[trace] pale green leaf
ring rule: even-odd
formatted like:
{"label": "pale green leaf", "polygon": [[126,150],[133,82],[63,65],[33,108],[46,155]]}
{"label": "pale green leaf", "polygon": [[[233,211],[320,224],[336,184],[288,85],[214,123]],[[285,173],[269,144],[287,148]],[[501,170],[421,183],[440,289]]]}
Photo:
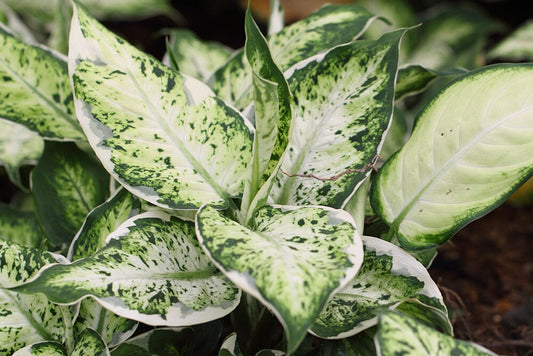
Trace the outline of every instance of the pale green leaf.
{"label": "pale green leaf", "polygon": [[24,44],[0,27],[0,76],[2,85],[0,87],[0,117],[18,123],[22,124],[46,138],[58,140],[85,140],[85,137],[74,115],[74,108],[72,98],[72,91],[68,77],[66,60],[44,48]]}
{"label": "pale green leaf", "polygon": [[26,211],[4,204],[0,203],[0,238],[12,242],[28,247],[40,247],[44,235],[43,231],[38,223],[34,214],[32,211]]}
{"label": "pale green leaf", "polygon": [[[332,5],[323,7],[308,17],[284,28],[279,32],[269,37],[268,42],[274,62],[275,62],[283,72],[302,60],[329,49],[337,45],[348,42],[358,37],[375,17],[363,8],[353,4],[347,5]],[[253,99],[252,86],[252,75],[242,50],[235,54],[227,64],[215,72],[209,82],[216,94],[228,102],[241,109],[247,107]]]}
{"label": "pale green leaf", "polygon": [[363,259],[361,239],[354,226],[351,217],[344,211],[321,207],[306,207],[266,206],[257,210],[252,220],[253,230],[243,226],[225,217],[209,206],[203,206],[197,214],[196,229],[199,240],[217,266],[238,286],[259,300],[273,311],[284,326],[286,332],[289,352],[293,352],[305,335],[308,328],[314,320],[332,293],[341,288],[354,277]]}
{"label": "pale green leaf", "polygon": [[285,27],[284,11],[280,0],[270,0],[270,12],[268,24],[268,35],[273,35],[281,31]]}
{"label": "pale green leaf", "polygon": [[478,345],[459,340],[454,339],[448,335],[442,334],[431,328],[409,317],[390,311],[382,313],[379,318],[378,330],[375,336],[375,341],[378,352],[378,355],[386,356],[403,354],[401,355],[424,356],[428,355],[437,356],[442,356],[457,355],[455,356],[496,355]]}
{"label": "pale green leaf", "polygon": [[30,345],[16,351],[12,356],[69,356],[65,348],[62,344],[56,342],[44,341],[46,342],[41,342]]}
{"label": "pale green leaf", "polygon": [[138,196],[164,208],[183,209],[194,209],[209,201],[221,208],[226,206],[229,199],[242,195],[245,177],[251,157],[252,133],[243,117],[219,99],[210,95],[208,88],[190,79],[186,80],[176,72],[135,48],[110,32],[80,8],[76,9],[72,26],[69,64],[76,96],[76,109],[80,122],[87,134],[91,145],[104,166],[118,181]]}
{"label": "pale green leaf", "polygon": [[89,328],[97,332],[109,348],[117,346],[130,337],[134,333],[137,328],[138,324],[136,321],[120,317],[104,308],[93,299],[91,298],[87,298],[82,300],[79,307],[79,314],[75,324],[75,329],[78,334]]}
{"label": "pale green leaf", "polygon": [[338,46],[325,54],[313,57],[299,64],[286,73],[293,96],[293,116],[287,149],[281,159],[281,166],[273,186],[270,196],[275,203],[294,205],[316,204],[342,208],[357,187],[371,172],[392,116],[394,96],[394,84],[397,70],[399,42],[406,30],[399,30],[390,33],[375,41],[355,41],[346,45]]}
{"label": "pale green leaf", "polygon": [[50,242],[60,247],[69,245],[76,234],[81,227],[86,216],[93,208],[105,201],[109,194],[109,178],[98,162],[71,143],[50,142],[46,143],[43,155],[38,164],[32,172],[31,179],[31,185],[34,197],[36,215]]}
{"label": "pale green leaf", "polygon": [[493,59],[497,58],[515,61],[533,61],[533,20],[528,20],[490,51],[487,55],[488,59]]}
{"label": "pale green leaf", "polygon": [[38,134],[28,129],[24,126],[10,121],[0,119],[0,163],[4,166],[11,181],[16,185],[25,189],[21,179],[19,170],[22,165],[27,164],[35,164],[40,157],[44,148],[44,141]]}
{"label": "pale green leaf", "polygon": [[0,23],[1,23],[7,26],[7,29],[2,26],[7,32],[11,32],[15,37],[20,38],[23,42],[28,43],[35,43],[37,42],[33,34],[26,24],[22,21],[12,9],[6,4],[2,2],[0,5]]}
{"label": "pale green leaf", "polygon": [[8,355],[25,346],[47,340],[61,341],[65,332],[64,322],[58,307],[50,302],[42,295],[25,295],[10,291],[6,289],[20,284],[26,281],[36,274],[40,268],[56,261],[48,254],[44,254],[37,249],[27,248],[0,240],[0,354]]}
{"label": "pale green leaf", "polygon": [[177,68],[173,68],[183,73],[196,78],[204,82],[220,67],[226,62],[232,53],[231,49],[221,44],[214,42],[208,42],[200,40],[194,33],[184,29],[174,29],[169,32],[170,38],[168,51],[176,59]]}
{"label": "pale green leaf", "polygon": [[115,194],[104,203],[91,211],[85,220],[82,227],[73,240],[67,256],[72,261],[91,256],[106,244],[107,236],[118,228],[126,220],[140,212],[140,202],[125,189],[119,189]]}
{"label": "pale green leaf", "polygon": [[193,223],[183,221],[163,213],[154,211],[138,215],[128,220],[109,236],[107,245],[91,257],[79,260],[69,265],[54,265],[42,270],[38,277],[17,289],[29,293],[43,293],[53,302],[72,304],[85,297],[92,296],[105,308],[123,317],[152,325],[184,326],[205,322],[219,318],[231,312],[237,306],[241,292],[227,280],[208,259],[195,238]]}
{"label": "pale green leaf", "polygon": [[[381,311],[395,308],[401,303],[407,300],[417,299],[439,310],[446,316],[446,308],[439,290],[424,266],[402,249],[386,241],[377,238],[364,236],[363,241],[365,252],[364,262],[355,278],[345,287],[334,295],[311,327],[311,332],[322,338],[345,338],[356,334],[376,324],[378,315]],[[451,330],[450,324],[447,330]]]}
{"label": "pale green leaf", "polygon": [[412,249],[426,249],[443,243],[466,224],[493,209],[533,174],[533,140],[533,85],[533,64],[489,66],[466,74],[441,91],[425,109],[417,120],[412,136],[405,146],[381,168],[371,190],[371,201],[375,211],[390,226],[389,237],[396,233],[402,246]]}
{"label": "pale green leaf", "polygon": [[91,329],[86,329],[77,336],[74,348],[70,354],[70,356],[84,356],[88,355],[95,356],[109,356],[110,353],[105,343],[97,332]]}

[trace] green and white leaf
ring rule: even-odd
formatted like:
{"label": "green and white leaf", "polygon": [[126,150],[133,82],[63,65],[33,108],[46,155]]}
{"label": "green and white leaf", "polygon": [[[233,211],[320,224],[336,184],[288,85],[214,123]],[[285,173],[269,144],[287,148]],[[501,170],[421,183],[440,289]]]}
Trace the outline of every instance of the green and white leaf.
{"label": "green and white leaf", "polygon": [[71,356],[83,356],[87,355],[102,356],[110,356],[110,353],[105,343],[97,332],[91,329],[86,329],[80,333],[76,339],[75,345],[70,355]]}
{"label": "green and white leaf", "polygon": [[411,249],[426,249],[443,243],[466,224],[493,209],[533,174],[533,140],[533,88],[530,84],[533,79],[533,64],[489,66],[462,76],[439,93],[435,99],[427,106],[418,119],[411,138],[401,150],[381,168],[371,190],[371,201],[375,211],[390,227],[389,236],[396,234],[402,246]]}
{"label": "green and white leaf", "polygon": [[[284,28],[267,39],[273,60],[283,72],[293,65],[303,60],[340,44],[349,42],[361,35],[367,27],[376,17],[363,8],[353,4],[333,5],[323,7],[308,17]],[[252,75],[243,51],[237,53],[210,78],[209,82],[216,95],[240,109],[247,107],[253,99],[252,84]]]}
{"label": "green and white leaf", "polygon": [[86,140],[74,114],[74,108],[72,98],[72,91],[68,77],[66,60],[46,49],[25,44],[0,27],[0,75],[2,85],[0,87],[0,117],[21,124],[38,133],[45,138],[57,140]]}
{"label": "green and white leaf", "polygon": [[[173,57],[176,60],[177,68],[173,67],[176,70],[205,82],[212,74],[226,62],[232,53],[231,49],[219,43],[202,41],[191,31],[184,29],[174,29],[169,32],[170,38],[169,45],[169,49]],[[171,64],[167,56],[163,62],[168,65]]]}
{"label": "green and white leaf", "polygon": [[67,349],[61,344],[56,342],[46,341],[33,344],[20,349],[11,355],[13,356],[68,356]]}
{"label": "green and white leaf", "polygon": [[394,86],[397,70],[399,41],[406,31],[402,29],[388,34],[376,41],[355,41],[349,44],[335,47],[325,54],[316,56],[298,64],[286,73],[293,98],[293,117],[287,149],[281,159],[281,166],[271,191],[271,199],[278,204],[299,205],[317,204],[340,208],[344,206],[362,180],[370,174],[372,165],[381,147],[392,116],[394,96]]}
{"label": "green and white leaf", "polygon": [[418,65],[412,65],[401,68],[398,73],[397,83],[395,93],[395,100],[400,100],[409,95],[414,95],[423,91],[437,76],[435,72]]}
{"label": "green and white leaf", "polygon": [[105,201],[109,194],[109,177],[97,161],[81,150],[73,143],[61,143],[48,141],[45,145],[44,154],[31,174],[31,185],[34,197],[36,215],[50,242],[58,246],[68,246],[82,225],[87,214],[95,207]]}
{"label": "green and white leaf", "polygon": [[17,289],[26,293],[43,293],[52,301],[63,304],[72,304],[88,296],[95,297],[103,307],[120,316],[152,325],[182,326],[201,323],[220,318],[232,311],[238,303],[241,292],[227,280],[208,259],[195,238],[194,225],[189,222],[185,222],[164,213],[155,211],[141,214],[128,220],[109,236],[107,245],[91,257],[79,260],[69,265],[53,265],[41,271],[37,278]]}
{"label": "green and white leaf", "polygon": [[[314,334],[322,338],[347,338],[377,324],[377,317],[381,311],[395,308],[401,303],[407,300],[417,299],[438,309],[445,315],[447,311],[439,289],[424,266],[402,249],[386,241],[377,238],[364,236],[363,241],[365,252],[364,262],[355,278],[345,287],[333,296],[316,320],[310,330]],[[451,323],[448,328],[451,332]]]}
{"label": "green and white leaf", "polygon": [[[253,149],[253,161],[249,169],[249,173],[241,206],[242,213],[248,221],[256,205],[263,206],[268,197],[269,189],[263,190],[258,198],[256,193],[276,168],[288,142],[288,134],[292,116],[290,101],[290,90],[284,76],[272,59],[266,40],[261,34],[248,9],[245,23],[246,35],[245,54],[252,70],[254,104],[253,109],[256,132]],[[255,196],[256,200],[252,203]]]}
{"label": "green and white leaf", "polygon": [[78,335],[86,329],[91,329],[98,333],[104,342],[111,348],[117,346],[129,338],[136,331],[138,324],[136,321],[120,317],[119,316],[104,308],[92,298],[87,298],[82,300],[80,304],[78,317],[74,326]]}
{"label": "green and white leaf", "polygon": [[528,20],[490,51],[486,56],[490,59],[501,58],[514,61],[533,61],[533,20]]}
{"label": "green and white leaf", "polygon": [[176,72],[135,48],[110,32],[80,8],[76,8],[71,33],[69,64],[76,97],[76,112],[91,145],[104,166],[119,182],[136,195],[158,206],[175,209],[197,209],[206,201],[224,209],[230,197],[239,197],[242,193],[252,149],[252,130],[242,116],[219,99],[210,95],[208,88],[191,79],[185,79]]}
{"label": "green and white leaf", "polygon": [[481,346],[471,343],[454,339],[450,336],[442,334],[431,328],[407,316],[390,311],[382,313],[379,318],[378,330],[375,336],[375,341],[379,356],[403,354],[416,356],[431,355],[437,356],[462,355],[468,356],[481,355],[496,355]]}
{"label": "green and white leaf", "polygon": [[363,256],[361,239],[349,214],[343,211],[322,207],[305,207],[265,206],[257,210],[252,221],[253,230],[239,224],[223,216],[212,207],[204,206],[198,212],[196,222],[197,236],[205,250],[218,267],[238,286],[272,310],[281,322],[286,332],[289,353],[294,351],[305,335],[307,330],[327,301],[330,295],[341,288],[354,277],[362,262]]}
{"label": "green and white leaf", "polygon": [[439,305],[432,305],[431,303],[425,304],[426,300],[420,299],[411,299],[398,305],[395,310],[414,318],[430,327],[434,328],[447,335],[453,336],[453,330],[447,311],[442,309]]}
{"label": "green and white leaf", "polygon": [[61,341],[65,332],[65,327],[59,307],[51,303],[42,295],[26,295],[7,290],[28,280],[42,267],[55,261],[51,256],[36,249],[23,247],[19,245],[0,240],[0,354],[8,355],[21,348],[42,341]]}
{"label": "green and white leaf", "polygon": [[285,27],[284,11],[280,0],[270,0],[270,13],[268,23],[268,35],[270,36],[275,34],[281,31]]}
{"label": "green and white leaf", "polygon": [[19,170],[22,165],[27,164],[35,164],[40,157],[44,148],[44,141],[38,134],[28,129],[24,126],[7,120],[0,119],[0,162],[4,167],[11,181],[20,188],[27,189],[22,183]]}
{"label": "green and white leaf", "polygon": [[41,246],[41,243],[44,236],[44,232],[38,223],[34,214],[32,211],[25,211],[15,207],[0,203],[0,238],[10,242],[16,243],[28,247],[36,248]]}
{"label": "green and white leaf", "polygon": [[82,227],[73,240],[67,255],[68,259],[72,261],[91,256],[104,246],[108,235],[117,229],[120,225],[133,216],[139,214],[141,203],[125,189],[119,189],[115,194],[104,203],[93,210],[87,216]]}
{"label": "green and white leaf", "polygon": [[3,2],[0,5],[0,23],[7,26],[1,26],[6,32],[11,33],[16,37],[20,39],[24,42],[30,44],[37,43],[37,42],[33,34],[29,28],[9,6]]}
{"label": "green and white leaf", "polygon": [[221,346],[219,351],[218,356],[243,356],[243,355],[239,347],[237,340],[237,333],[233,332],[225,338]]}

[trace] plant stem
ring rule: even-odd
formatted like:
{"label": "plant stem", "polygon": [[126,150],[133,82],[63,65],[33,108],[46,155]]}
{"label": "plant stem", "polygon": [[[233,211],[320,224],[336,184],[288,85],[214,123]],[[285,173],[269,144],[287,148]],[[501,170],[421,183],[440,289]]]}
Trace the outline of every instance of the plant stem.
{"label": "plant stem", "polygon": [[62,314],[65,326],[65,343],[67,351],[67,354],[71,354],[74,348],[75,341],[74,338],[73,322],[72,318],[72,314],[70,310],[70,306],[65,306],[59,305],[59,308]]}

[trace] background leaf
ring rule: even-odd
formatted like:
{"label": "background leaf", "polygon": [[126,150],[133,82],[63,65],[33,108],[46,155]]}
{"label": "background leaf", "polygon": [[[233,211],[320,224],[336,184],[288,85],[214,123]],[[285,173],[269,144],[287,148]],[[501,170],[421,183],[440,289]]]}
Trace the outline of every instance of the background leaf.
{"label": "background leaf", "polygon": [[68,354],[65,348],[62,344],[54,342],[40,342],[28,346],[18,350],[11,356],[33,356],[31,355],[39,356],[43,355],[50,356],[67,356]]}
{"label": "background leaf", "polygon": [[28,247],[40,247],[42,240],[44,236],[44,232],[38,223],[34,214],[33,211],[26,211],[4,204],[0,204],[0,238],[12,242]]}

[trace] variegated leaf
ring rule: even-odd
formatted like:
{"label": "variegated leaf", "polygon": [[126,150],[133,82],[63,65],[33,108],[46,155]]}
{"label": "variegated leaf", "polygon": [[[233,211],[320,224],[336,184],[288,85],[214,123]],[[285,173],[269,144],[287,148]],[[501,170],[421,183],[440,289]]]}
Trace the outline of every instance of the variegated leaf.
{"label": "variegated leaf", "polygon": [[19,124],[5,120],[0,119],[0,162],[4,167],[11,181],[16,185],[22,189],[27,189],[22,183],[19,170],[23,164],[35,164],[40,157],[44,148],[44,140],[36,133]]}
{"label": "variegated leaf", "polygon": [[285,21],[284,16],[285,14],[280,0],[270,0],[270,12],[268,24],[268,35],[273,35],[279,32],[283,29],[285,25]]}
{"label": "variegated leaf", "polygon": [[[329,49],[337,45],[351,41],[361,35],[365,29],[376,17],[371,14],[363,8],[356,5],[333,5],[324,7],[308,17],[289,26],[269,37],[268,41],[274,62],[284,71],[302,60]],[[252,75],[242,50],[234,55],[228,63],[215,72],[209,82],[216,94],[228,102],[241,109],[247,107],[253,99],[252,86]]]}
{"label": "variegated leaf", "polygon": [[31,185],[34,197],[36,215],[50,242],[60,247],[69,245],[81,226],[87,214],[95,207],[105,201],[109,194],[109,177],[98,162],[71,143],[50,142],[46,143],[44,153],[38,164],[32,172],[31,179]]}
{"label": "variegated leaf", "polygon": [[121,317],[104,308],[92,298],[86,298],[80,302],[78,317],[75,324],[75,329],[79,335],[84,329],[91,329],[97,332],[105,343],[111,348],[119,345],[133,335],[138,326],[138,322]]}
{"label": "variegated leaf", "polygon": [[205,82],[214,72],[226,62],[232,53],[231,49],[221,44],[213,42],[206,42],[199,39],[193,32],[183,29],[172,29],[169,34],[171,36],[168,55],[173,57],[176,61],[174,69]]}
{"label": "variegated leaf", "polygon": [[115,194],[104,203],[93,210],[89,214],[86,218],[81,229],[74,238],[70,247],[67,257],[72,261],[91,256],[106,244],[107,236],[118,228],[124,222],[129,218],[140,213],[140,205],[139,201],[125,189],[119,189]]}
{"label": "variegated leaf", "polygon": [[237,342],[237,333],[233,332],[225,338],[221,346],[219,351],[218,356],[243,356],[243,353],[241,351]]}
{"label": "variegated leaf", "polygon": [[391,311],[386,311],[381,314],[379,318],[378,330],[374,339],[377,347],[378,355],[423,355],[444,356],[455,355],[459,356],[496,355],[481,346],[471,343],[454,339],[448,335],[442,334],[431,328],[407,316]]}
{"label": "variegated leaf", "polygon": [[346,212],[323,207],[308,207],[266,206],[257,210],[252,220],[253,230],[243,226],[225,217],[209,206],[204,206],[198,212],[196,222],[197,235],[202,245],[216,265],[238,286],[259,300],[274,312],[285,328],[289,353],[294,351],[305,335],[308,328],[314,320],[332,293],[341,288],[354,277],[363,260],[361,239],[354,226],[351,217]]}
{"label": "variegated leaf", "polygon": [[58,307],[50,302],[42,295],[24,295],[6,289],[20,284],[28,280],[42,267],[55,261],[51,256],[36,249],[26,248],[16,244],[0,240],[0,354],[9,355],[22,347],[42,341],[61,341],[65,332],[65,328],[61,313]]}
{"label": "variegated leaf", "polygon": [[[343,338],[351,336],[377,324],[377,316],[382,310],[393,309],[406,300],[417,299],[433,308],[437,308],[445,317],[447,313],[440,291],[424,266],[400,248],[386,241],[376,238],[364,236],[363,241],[365,252],[364,261],[356,277],[345,287],[333,296],[316,320],[310,330],[314,334],[323,338]],[[451,333],[451,323],[446,330]]]}
{"label": "variegated leaf", "polygon": [[388,238],[396,234],[402,246],[411,249],[425,249],[442,244],[466,224],[493,209],[533,174],[533,140],[533,85],[533,64],[489,66],[466,74],[441,91],[425,109],[418,119],[413,133],[406,145],[381,168],[371,190],[371,201],[375,211],[390,227]]}
{"label": "variegated leaf", "polygon": [[488,59],[493,59],[497,58],[515,61],[533,61],[533,20],[529,19],[511,34],[490,51],[487,55]]}
{"label": "variegated leaf", "polygon": [[67,350],[62,344],[55,342],[46,341],[33,344],[20,349],[11,355],[13,356],[68,356]]}
{"label": "variegated leaf", "polygon": [[69,265],[54,265],[41,271],[36,279],[16,289],[28,293],[43,293],[53,302],[72,304],[85,297],[92,296],[105,308],[121,316],[152,325],[180,326],[201,323],[219,318],[231,312],[237,306],[241,292],[227,280],[208,259],[195,238],[194,225],[189,222],[185,222],[161,212],[154,211],[138,215],[128,220],[109,236],[107,245],[91,257],[79,260]]}
{"label": "variegated leaf", "polygon": [[395,93],[395,100],[399,100],[409,95],[414,95],[424,90],[431,81],[437,77],[436,73],[418,65],[412,65],[400,69],[398,73],[397,83]]}
{"label": "variegated leaf", "polygon": [[44,236],[44,232],[38,223],[34,214],[32,211],[26,211],[4,204],[0,203],[0,238],[12,242],[28,247],[40,247]]}
{"label": "variegated leaf", "polygon": [[[136,49],[107,30],[81,8],[76,8],[71,33],[69,64],[76,97],[76,112],[91,145],[104,166],[117,180],[135,194],[161,207],[177,209],[195,209],[205,202],[210,202],[222,208],[226,206],[228,199],[242,195],[245,176],[251,159],[252,133],[242,116],[219,99],[210,95],[209,89],[191,79],[186,80],[176,72]],[[192,84],[188,89],[185,81]]]}
{"label": "variegated leaf", "polygon": [[67,71],[66,59],[62,58],[46,49],[25,44],[11,35],[0,26],[0,85],[0,117],[21,124],[47,138],[58,140],[86,140],[84,135],[74,114],[74,108],[72,98],[72,92]]}
{"label": "variegated leaf", "polygon": [[378,41],[355,41],[349,44],[336,47],[324,54],[309,59],[299,64],[286,73],[293,96],[293,117],[288,145],[281,160],[281,167],[273,186],[270,197],[278,204],[301,205],[316,204],[342,208],[362,180],[369,175],[383,141],[392,116],[394,95],[394,84],[397,70],[399,42],[406,30],[399,30],[385,35]]}
{"label": "variegated leaf", "polygon": [[101,356],[110,356],[109,350],[106,344],[102,339],[100,335],[95,331],[91,329],[86,329],[77,336],[76,341],[74,348],[70,354],[70,356],[84,356],[88,355]]}

